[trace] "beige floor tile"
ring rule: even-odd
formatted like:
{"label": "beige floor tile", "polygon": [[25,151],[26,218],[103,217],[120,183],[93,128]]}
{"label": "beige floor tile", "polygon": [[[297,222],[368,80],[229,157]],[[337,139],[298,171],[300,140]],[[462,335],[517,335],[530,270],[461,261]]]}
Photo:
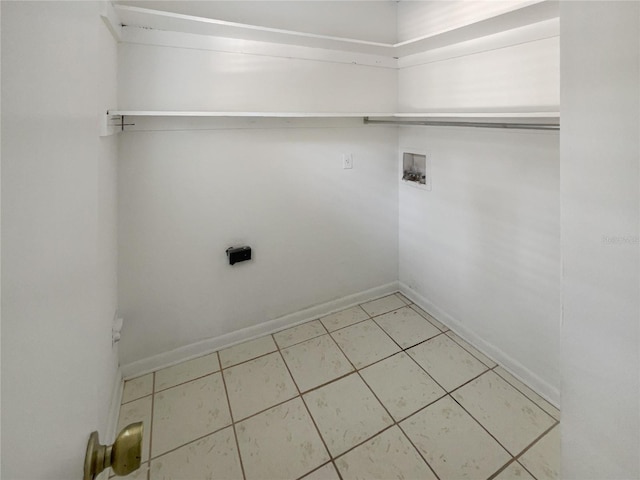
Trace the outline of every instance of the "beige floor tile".
{"label": "beige floor tile", "polygon": [[239,480],[243,479],[233,428],[229,427],[223,430],[177,449],[152,461],[150,480],[212,479]]}
{"label": "beige floor tile", "polygon": [[504,470],[498,475],[493,480],[537,480],[532,476],[517,462],[513,462]]}
{"label": "beige floor tile", "polygon": [[487,370],[487,367],[445,335],[440,335],[406,351],[443,387],[449,392]]}
{"label": "beige floor tile", "polygon": [[368,320],[331,333],[333,338],[356,368],[361,368],[393,354],[401,350],[397,344],[372,320]]}
{"label": "beige floor tile", "polygon": [[345,327],[369,318],[366,312],[359,306],[355,306],[350,308],[327,316],[319,319],[329,332]]}
{"label": "beige floor tile", "polygon": [[142,456],[141,461],[145,462],[149,460],[150,441],[152,409],[152,396],[147,396],[140,399],[132,401],[121,406],[119,416],[117,428],[118,433],[125,427],[132,423],[143,421],[143,427]]}
{"label": "beige floor tile", "polygon": [[239,344],[220,351],[220,361],[223,368],[235,365],[278,350],[273,338],[269,335],[263,337]]}
{"label": "beige floor tile", "polygon": [[333,464],[329,463],[307,475],[300,480],[341,480]]}
{"label": "beige floor tile", "polygon": [[399,428],[394,426],[336,460],[336,464],[344,480],[368,480],[376,478],[383,479],[418,479],[425,480],[437,478]]}
{"label": "beige floor tile", "polygon": [[121,403],[126,403],[143,397],[149,395],[153,392],[153,374],[152,373],[140,377],[125,381]]}
{"label": "beige floor tile", "polygon": [[220,370],[217,352],[197,358],[160,370],[156,372],[155,387],[156,392],[175,386],[218,371]]}
{"label": "beige floor tile", "polygon": [[441,479],[464,479],[475,480],[486,479],[510,460],[511,456],[463,410],[460,406],[447,396],[402,422],[400,426],[421,452],[429,464]]}
{"label": "beige floor tile", "polygon": [[374,316],[380,315],[405,306],[405,302],[400,297],[395,294],[393,294],[362,304],[361,306],[365,311],[368,314],[373,317]]}
{"label": "beige floor tile", "polygon": [[446,335],[470,353],[479,360],[490,368],[494,367],[498,364],[481,352],[476,348],[469,343],[464,340],[459,336],[451,331],[447,331]]}
{"label": "beige floor tile", "polygon": [[301,399],[297,398],[241,422],[236,425],[239,446],[247,480],[280,479],[297,478],[327,462],[330,458]]}
{"label": "beige floor tile", "polygon": [[154,401],[152,451],[152,458],[231,424],[231,419],[221,373],[216,373],[206,377],[165,390],[155,395]]}
{"label": "beige floor tile", "polygon": [[561,459],[560,434],[560,427],[556,426],[520,457],[520,462],[539,480],[556,480],[560,478]]}
{"label": "beige floor tile", "polygon": [[355,373],[304,395],[305,401],[331,453],[334,457],[372,436],[394,422],[360,377]]}
{"label": "beige floor tile", "polygon": [[505,447],[514,456],[518,454],[529,445],[540,435],[554,424],[556,421],[526,397],[493,372],[488,372],[453,393],[453,397]]}
{"label": "beige floor tile", "polygon": [[425,311],[421,308],[414,304],[410,306],[410,307],[434,325],[440,330],[444,332],[448,330],[448,327],[447,327]]}
{"label": "beige floor tile", "polygon": [[110,469],[109,478],[114,478],[118,480],[147,480],[147,474],[149,470],[149,463],[147,462],[142,464],[141,464],[140,468],[128,475],[124,476],[115,476]]}
{"label": "beige floor tile", "polygon": [[412,309],[408,307],[404,307],[375,318],[375,322],[384,330],[404,349],[408,348],[428,339],[440,334],[442,332]]}
{"label": "beige floor tile", "polygon": [[508,372],[503,367],[499,366],[493,370],[499,375],[540,407],[557,420],[560,420],[560,410],[547,401],[533,390]]}
{"label": "beige floor tile", "polygon": [[407,305],[414,303],[401,293],[397,292],[395,295],[399,298]]}
{"label": "beige floor tile", "polygon": [[327,333],[327,331],[319,320],[315,320],[274,334],[275,341],[281,349],[319,336]]}
{"label": "beige floor tile", "polygon": [[223,373],[229,398],[234,421],[240,420],[292,398],[298,395],[298,391],[279,352],[274,353],[225,369]]}
{"label": "beige floor tile", "polygon": [[331,337],[327,334],[304,342],[282,350],[283,356],[299,389],[303,392],[333,380],[354,370],[351,364]]}
{"label": "beige floor tile", "polygon": [[368,367],[360,372],[365,381],[374,392],[378,398],[397,421],[404,418],[446,394],[447,393],[408,356],[402,352]]}

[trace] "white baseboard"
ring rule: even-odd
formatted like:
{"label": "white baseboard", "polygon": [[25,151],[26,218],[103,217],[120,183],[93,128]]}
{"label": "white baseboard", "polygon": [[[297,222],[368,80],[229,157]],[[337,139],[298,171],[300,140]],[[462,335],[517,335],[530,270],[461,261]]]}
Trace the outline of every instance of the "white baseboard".
{"label": "white baseboard", "polygon": [[396,292],[400,289],[398,282],[392,282],[387,284],[311,307],[256,325],[216,337],[210,338],[163,353],[127,364],[121,367],[122,374],[125,379],[133,378],[167,367],[262,336],[276,332],[335,312],[377,298]]}
{"label": "white baseboard", "polygon": [[472,345],[492,359],[521,381],[527,385],[556,407],[560,404],[560,390],[547,382],[497,347],[487,342],[466,327],[460,322],[402,282],[399,282],[399,288],[401,293]]}

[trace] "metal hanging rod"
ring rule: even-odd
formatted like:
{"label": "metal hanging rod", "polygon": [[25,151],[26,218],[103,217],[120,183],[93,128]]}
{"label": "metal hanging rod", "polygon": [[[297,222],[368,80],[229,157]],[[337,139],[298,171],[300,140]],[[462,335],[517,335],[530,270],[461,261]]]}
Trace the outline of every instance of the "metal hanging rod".
{"label": "metal hanging rod", "polygon": [[554,124],[538,123],[525,123],[471,122],[466,121],[462,122],[454,121],[420,120],[372,120],[368,117],[364,117],[364,124],[376,124],[414,126],[433,126],[456,127],[494,128],[513,129],[541,130],[554,131],[560,130],[560,126],[558,123]]}

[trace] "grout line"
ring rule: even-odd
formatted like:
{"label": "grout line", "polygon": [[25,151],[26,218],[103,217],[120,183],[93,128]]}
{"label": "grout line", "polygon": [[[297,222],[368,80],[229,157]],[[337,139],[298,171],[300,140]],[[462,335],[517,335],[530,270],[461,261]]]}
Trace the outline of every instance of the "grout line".
{"label": "grout line", "polygon": [[[374,396],[387,412],[394,423],[388,427],[380,431],[371,437],[359,443],[353,447],[339,455],[336,458],[340,457],[370,440],[395,425],[399,427],[405,436],[416,449],[427,465],[437,477],[437,475],[433,469],[426,460],[420,451],[411,440],[398,423],[406,420],[412,416],[415,415],[448,395],[457,404],[485,431],[506,451],[508,455],[512,457],[510,461],[505,464],[497,473],[501,471],[514,461],[516,458],[502,443],[498,441],[496,437],[490,432],[469,412],[454,398],[451,394],[465,386],[490,371],[493,371],[498,365],[491,367],[482,362],[464,347],[454,340],[445,334],[451,330],[441,331],[438,329],[440,333],[428,339],[406,348],[402,348],[386,331],[375,322],[374,317],[370,317],[378,327],[396,343],[401,349],[400,351],[386,357],[366,366],[362,366],[359,370],[348,357],[338,343],[338,347],[352,365],[357,373],[373,394]],[[406,353],[406,351],[439,336],[444,335],[485,367],[484,371],[458,386],[450,391],[445,388],[438,382],[408,353],[407,354],[429,377],[433,379],[436,384],[446,392],[445,394],[427,405],[424,406],[415,412],[398,421],[395,421],[394,417],[391,415],[370,386],[366,382],[360,373],[360,370],[385,360],[397,354],[402,352]],[[325,384],[310,390],[309,391],[317,389],[341,379],[351,374],[351,373],[332,380]],[[363,320],[342,328],[347,328],[358,323],[361,323],[367,320]],[[534,444],[532,444],[519,454],[521,455]],[[547,432],[553,428],[558,422],[556,422]],[[341,329],[333,330],[335,331],[342,330]],[[337,343],[332,337],[333,341]],[[510,385],[506,380],[504,381]],[[424,318],[427,322],[428,319]],[[538,437],[537,441],[541,437]],[[330,334],[334,332],[330,332]]]}
{"label": "grout line", "polygon": [[[395,426],[397,426],[409,441],[412,446],[416,450],[427,466],[434,474],[438,480],[439,478],[432,467],[426,460],[419,450],[409,438],[399,424],[391,414],[383,403],[371,387],[366,381],[357,368],[352,363],[353,367],[356,368],[356,372],[362,381],[366,386],[382,407],[389,416],[392,421],[392,424],[380,431],[375,434],[371,437],[358,444],[345,452],[342,453],[339,457],[344,455],[379,435],[385,431]],[[338,348],[342,349],[338,344]],[[347,358],[351,363],[351,361],[347,356]],[[343,352],[346,358],[346,353]]]}
{"label": "grout line", "polygon": [[[434,326],[438,332],[438,334],[432,336],[424,340],[418,342],[407,347],[404,347],[397,342],[381,325],[377,323],[376,318],[370,319],[393,341],[399,346],[402,351],[405,351],[428,341],[440,335],[445,334]],[[430,324],[427,319],[423,319],[426,321]],[[398,310],[394,310],[394,311],[388,313],[392,313]],[[377,316],[379,317],[375,317],[378,318],[381,316]]]}
{"label": "grout line", "polygon": [[536,480],[539,478],[535,476],[525,467],[525,465],[517,459],[513,462],[516,463],[526,472],[529,473],[534,480]]}
{"label": "grout line", "polygon": [[[221,362],[220,363],[220,371],[229,369],[239,365],[241,365],[265,356],[270,354],[276,352],[278,348],[276,342],[275,344],[275,340],[273,340],[276,347],[274,350],[261,354],[231,365],[223,366]],[[272,333],[267,335],[272,336]],[[264,338],[262,337],[258,337],[258,339],[260,338]],[[218,353],[220,352],[215,352]]]}
{"label": "grout line", "polygon": [[531,448],[552,430],[559,425],[559,421],[552,426],[544,432],[537,438],[528,446],[519,453],[514,459],[521,467],[535,479],[538,479],[523,463],[519,461]]}
{"label": "grout line", "polygon": [[233,429],[234,437],[236,444],[237,451],[242,473],[243,479],[246,480],[246,476],[239,444],[236,428],[236,424],[234,420],[227,388],[225,379],[224,374],[222,368],[222,364],[220,360],[220,353],[216,351],[221,369],[220,373],[221,373],[222,380],[228,407],[231,421],[231,425]]}
{"label": "grout line", "polygon": [[[544,437],[560,424],[560,422],[557,422],[547,429],[535,439],[517,455],[513,457],[517,460],[519,460],[525,454],[537,443]],[[522,466],[526,469],[524,465]]]}
{"label": "grout line", "polygon": [[476,380],[480,377],[491,371],[490,369],[486,368],[481,372],[481,373],[468,380],[456,387],[447,392],[450,394],[454,393]]}
{"label": "grout line", "polygon": [[[424,456],[421,450],[417,447],[413,441],[404,430],[400,424],[400,421],[397,426],[413,447],[418,453],[418,454],[423,460],[428,467],[437,479],[440,480],[440,478]],[[431,402],[434,403],[436,402]]]}
{"label": "grout line", "polygon": [[338,468],[335,462],[335,460],[336,459],[332,458],[331,463],[333,464],[335,472],[336,472],[340,480],[343,480],[343,478],[342,474]]}
{"label": "grout line", "polygon": [[286,349],[295,346],[299,345],[306,342],[320,337],[327,334],[328,333],[324,332],[319,334],[318,334],[301,341],[293,343],[289,345],[283,346],[278,345],[279,350],[280,349]]}
{"label": "grout line", "polygon": [[[330,460],[326,462],[306,473],[302,476],[300,477],[296,477],[296,480],[302,480],[309,475],[313,474],[314,473],[328,465],[333,465],[333,462],[334,461]],[[339,478],[342,480],[342,477]],[[334,467],[335,469],[335,464]]]}
{"label": "grout line", "polygon": [[154,392],[154,394],[165,392],[174,388],[182,386],[188,383],[202,379],[215,374],[216,373],[221,373],[221,370],[215,370],[217,371],[212,371],[210,372],[194,378],[169,387],[164,388]]}
{"label": "grout line", "polygon": [[216,434],[228,428],[232,427],[232,424],[228,424],[215,430],[199,436],[180,445],[172,448],[152,458],[151,460],[155,461],[158,459],[176,451],[184,447],[201,440],[205,438]]}
{"label": "grout line", "polygon": [[[219,370],[191,379],[156,392],[156,372],[152,372],[153,376],[150,435],[148,467],[146,480],[150,480],[151,462],[162,456],[231,426],[233,431],[243,476],[246,480],[246,475],[240,450],[236,427],[237,423],[259,415],[269,410],[299,397],[303,403],[331,460],[302,475],[305,476],[331,463],[341,480],[342,476],[334,461],[366,443],[392,427],[397,426],[430,469],[439,480],[438,476],[400,424],[411,418],[437,402],[448,396],[458,405],[511,456],[511,460],[491,475],[488,479],[493,479],[516,461],[526,472],[531,473],[517,460],[522,456],[540,440],[561,422],[556,419],[532,399],[497,373],[500,378],[534,404],[554,421],[553,425],[546,430],[517,455],[513,455],[506,449],[502,443],[453,397],[453,393],[487,373],[495,370],[500,364],[490,367],[445,333],[453,332],[445,326],[446,330],[442,331],[416,310],[412,309],[439,331],[437,335],[405,348],[399,345],[388,332],[377,323],[375,318],[416,304],[411,303],[402,307],[372,317],[362,308],[362,304],[356,305],[364,311],[368,318],[353,323],[330,332],[320,318],[309,321],[291,328],[295,328],[317,320],[327,333],[321,334],[291,345],[281,348],[275,340],[274,334],[270,334],[276,346],[275,350],[223,368],[220,358],[220,351],[215,351],[218,359]],[[220,372],[231,419],[231,424],[197,438],[153,458],[151,456],[154,410],[156,394],[214,374]],[[303,396],[347,377],[355,373],[358,375],[389,416],[393,423],[363,441],[334,457],[329,450],[316,422],[307,405]],[[278,352],[299,394],[240,420],[234,420],[233,414],[225,380],[224,371],[266,356]],[[404,353],[430,378],[446,393],[407,416],[397,420],[393,417],[361,374],[362,370],[393,357],[400,353]],[[353,370],[322,384],[302,392],[291,372],[281,350],[321,337],[327,334],[333,342],[351,365]],[[443,387],[408,351],[441,335],[445,335],[457,345],[488,369],[450,391]],[[372,319],[374,324],[384,332],[401,350],[358,369],[333,337],[332,333],[367,321]],[[123,405],[150,396],[146,395],[122,404]],[[386,294],[383,298],[390,296]]]}
{"label": "grout line", "polygon": [[[492,369],[498,366],[496,362],[476,348],[468,342],[451,330],[448,330],[446,333],[451,340],[462,348],[466,351],[476,359],[488,367]],[[478,355],[473,353],[468,347],[473,348],[479,353],[483,355],[495,365],[493,366],[488,365],[487,363],[479,358]],[[454,338],[449,334],[455,335],[459,340],[459,341]],[[469,346],[467,347],[463,344],[465,344]]]}
{"label": "grout line", "polygon": [[[330,461],[334,466],[337,472],[338,470],[333,460],[333,458],[324,438],[323,437],[317,424],[311,413],[301,392],[288,366],[280,348],[278,348],[278,352],[290,376],[298,392],[298,396],[293,398],[300,398],[304,406],[306,411],[314,426],[318,435],[322,442],[325,448],[326,452],[329,457]],[[301,478],[309,474],[311,472],[306,472]],[[342,477],[338,471],[339,479],[342,480]]]}
{"label": "grout line", "polygon": [[[522,391],[524,389],[519,388],[501,375],[499,372],[495,372],[499,377],[510,385],[510,386],[518,391],[534,403],[541,409],[550,416],[556,421],[561,421],[556,418],[548,411],[540,405],[539,405],[537,401]],[[535,394],[539,396],[542,400],[557,410],[561,413],[560,409],[558,409],[538,394],[534,390],[529,387],[528,388]],[[494,370],[501,366],[497,365],[491,369]],[[526,386],[522,381],[521,383]]]}
{"label": "grout line", "polygon": [[515,459],[515,456],[490,432],[487,428],[468,411],[464,407],[461,403],[456,400],[453,396],[449,394],[449,397],[457,404],[487,433],[497,442],[500,447],[504,449],[508,455]]}
{"label": "grout line", "polygon": [[[383,433],[391,429],[397,425],[395,421],[391,424],[386,426],[381,430],[367,437],[353,446],[341,453],[335,456],[336,461],[337,460],[370,441],[378,436]],[[393,420],[393,417],[390,418]]]}
{"label": "grout line", "polygon": [[487,480],[493,480],[509,467],[511,465],[518,462],[517,461],[513,456],[511,460],[510,460],[501,467],[495,472],[489,476]]}
{"label": "grout line", "polygon": [[[332,333],[339,330],[350,327],[351,326],[371,318],[368,313],[364,310],[360,304],[359,304],[349,308],[324,317],[322,317],[319,319],[327,331],[327,333]],[[322,321],[322,319],[335,314],[343,312],[343,311],[352,309],[358,307],[366,316],[367,318],[359,320],[356,321],[348,325],[343,326],[330,331],[324,324]]]}
{"label": "grout line", "polygon": [[[443,323],[439,321],[436,317],[432,315],[428,312],[413,302],[409,307],[423,318],[424,318],[435,326],[436,328],[444,333],[445,333],[452,330],[451,329]],[[439,323],[446,330],[441,330],[441,328],[431,322],[428,318],[423,315],[423,314],[419,312],[421,311],[425,313],[426,315]],[[417,308],[412,308],[412,307],[416,307]],[[419,308],[420,311],[418,311]]]}
{"label": "grout line", "polygon": [[232,422],[234,423],[240,423],[253,418],[272,409],[280,406],[294,399],[300,395],[298,394],[270,406],[252,414],[245,417],[240,418]]}
{"label": "grout line", "polygon": [[328,335],[345,329],[361,323],[372,319],[368,315],[367,318],[359,320],[356,321],[348,325],[341,327],[335,329],[331,331],[328,331]]}
{"label": "grout line", "polygon": [[544,413],[555,422],[560,422],[543,408],[535,401],[523,392],[511,384],[508,380],[504,378],[492,369],[493,373],[500,379],[506,383],[509,386],[519,393],[526,399],[530,402],[534,404],[536,408],[537,408]]}
{"label": "grout line", "polygon": [[[446,397],[449,397],[463,409],[474,421],[480,425],[482,429],[486,431],[512,458],[507,464],[512,462],[515,458],[486,428],[454,398],[451,394],[464,386],[490,371],[490,368],[450,391],[445,388],[434,378],[410,355],[407,355],[428,375],[429,375],[440,388],[446,392],[445,394],[427,405],[424,406],[415,412],[402,419],[398,424],[405,435],[413,445],[413,443],[409,437],[399,424],[423,411],[435,403]],[[427,461],[427,463],[435,475],[436,473]],[[424,458],[420,450],[416,448],[424,460]],[[443,335],[446,332],[442,332]]]}
{"label": "grout line", "polygon": [[153,395],[153,391],[152,393],[147,394],[137,398],[130,400],[129,400],[126,402],[121,403],[120,408],[125,405],[127,405],[138,400],[140,400],[150,396]]}
{"label": "grout line", "polygon": [[313,392],[326,386],[339,380],[343,379],[348,376],[354,373],[357,373],[355,369],[332,379],[326,382],[319,385],[313,387],[307,390],[302,391],[302,390],[298,389],[301,391],[301,396]]}
{"label": "grout line", "polygon": [[[406,348],[399,347],[401,348],[401,350],[378,360],[372,363],[367,365],[360,368],[361,370],[372,366],[382,362],[400,353],[404,353],[414,361],[429,377],[433,379],[433,378],[413,357],[408,351],[418,346],[436,338],[444,334],[444,332],[439,332],[438,334],[428,339],[422,341],[416,344]],[[438,383],[439,387],[441,385]],[[447,390],[443,388],[445,391]]]}

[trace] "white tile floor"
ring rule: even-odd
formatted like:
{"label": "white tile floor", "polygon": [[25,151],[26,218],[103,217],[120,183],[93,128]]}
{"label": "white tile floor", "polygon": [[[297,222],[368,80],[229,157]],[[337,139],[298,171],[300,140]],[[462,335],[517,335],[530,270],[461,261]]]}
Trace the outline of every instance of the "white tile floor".
{"label": "white tile floor", "polygon": [[281,479],[438,479],[557,480],[559,468],[559,410],[400,294],[394,294],[304,324],[125,382],[118,428],[135,421],[144,421],[143,466],[128,480]]}

